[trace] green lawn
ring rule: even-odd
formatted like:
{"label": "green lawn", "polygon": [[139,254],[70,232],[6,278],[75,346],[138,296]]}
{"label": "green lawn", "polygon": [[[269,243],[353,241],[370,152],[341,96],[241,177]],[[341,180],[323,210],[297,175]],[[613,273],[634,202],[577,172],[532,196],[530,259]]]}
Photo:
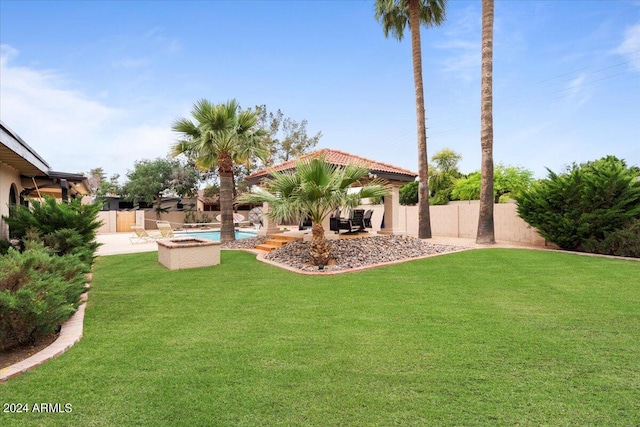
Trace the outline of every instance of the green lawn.
{"label": "green lawn", "polygon": [[69,403],[73,412],[60,414],[0,413],[0,425],[119,426],[242,426],[303,425],[324,426],[455,425],[459,426],[568,425],[636,426],[640,421],[640,262],[535,251],[494,249],[459,253],[350,274],[321,277],[297,275],[256,261],[251,254],[224,250],[220,267],[171,272],[158,265],[156,252],[98,258],[85,319],[85,337],[64,355],[0,386],[0,403]]}

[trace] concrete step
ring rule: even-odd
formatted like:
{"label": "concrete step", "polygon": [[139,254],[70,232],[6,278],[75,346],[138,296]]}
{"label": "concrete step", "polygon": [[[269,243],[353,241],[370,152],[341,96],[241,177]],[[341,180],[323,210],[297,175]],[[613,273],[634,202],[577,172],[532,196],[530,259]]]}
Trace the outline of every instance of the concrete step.
{"label": "concrete step", "polygon": [[272,239],[268,239],[264,242],[267,244],[272,245],[276,247],[281,247],[286,244],[290,242],[289,240]]}
{"label": "concrete step", "polygon": [[291,236],[276,234],[269,234],[266,236],[268,240],[269,239],[287,241],[299,241],[303,240],[303,238],[298,236]]}
{"label": "concrete step", "polygon": [[268,252],[269,252],[275,249],[279,248],[279,246],[276,246],[268,244],[264,243],[266,244],[259,244],[254,247],[257,249],[262,250]]}
{"label": "concrete step", "polygon": [[277,234],[268,234],[265,244],[259,244],[254,247],[258,249],[269,252],[275,249],[279,248],[292,241],[302,241],[303,239],[302,237],[281,235]]}

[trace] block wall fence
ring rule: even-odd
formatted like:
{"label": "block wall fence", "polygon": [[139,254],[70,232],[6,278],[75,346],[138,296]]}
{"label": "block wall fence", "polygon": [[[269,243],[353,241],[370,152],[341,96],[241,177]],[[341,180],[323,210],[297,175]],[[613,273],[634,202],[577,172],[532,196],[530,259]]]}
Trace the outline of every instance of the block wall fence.
{"label": "block wall fence", "polygon": [[[476,200],[468,202],[450,202],[447,206],[430,206],[432,232],[433,236],[469,238],[475,239],[479,215],[479,204]],[[495,235],[496,241],[520,243],[536,246],[552,246],[531,227],[517,215],[517,207],[515,203],[494,204],[494,215]],[[399,206],[400,227],[407,235],[417,237],[418,233],[418,206]],[[103,221],[103,226],[97,231],[101,233],[113,233],[117,231],[117,219],[115,211],[99,212],[99,216]],[[156,229],[155,222],[156,217],[154,212],[135,211],[135,222],[139,224],[144,223],[146,229]],[[372,226],[374,231],[380,231],[384,209],[383,205],[362,205],[360,209],[373,209]],[[185,212],[171,212],[161,214],[161,219],[176,223],[183,223]],[[211,216],[218,212],[206,212]],[[328,231],[328,219],[326,227]]]}

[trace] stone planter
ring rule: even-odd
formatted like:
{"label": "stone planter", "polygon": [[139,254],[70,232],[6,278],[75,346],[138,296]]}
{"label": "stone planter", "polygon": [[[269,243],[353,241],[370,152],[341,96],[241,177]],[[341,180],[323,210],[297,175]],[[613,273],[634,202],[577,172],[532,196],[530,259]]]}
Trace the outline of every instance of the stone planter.
{"label": "stone planter", "polygon": [[158,259],[159,263],[171,270],[185,269],[212,266],[220,264],[220,243],[198,238],[184,238],[180,239],[162,240],[157,241],[158,247]]}

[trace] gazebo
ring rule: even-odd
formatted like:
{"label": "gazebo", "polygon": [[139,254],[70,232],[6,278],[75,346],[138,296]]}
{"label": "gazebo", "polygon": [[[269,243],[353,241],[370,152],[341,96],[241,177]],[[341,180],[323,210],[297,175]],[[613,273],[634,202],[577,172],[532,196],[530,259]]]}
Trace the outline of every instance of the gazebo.
{"label": "gazebo", "polygon": [[[367,167],[371,175],[387,180],[391,187],[390,193],[384,197],[384,221],[385,227],[380,230],[380,234],[404,234],[404,229],[400,227],[399,219],[399,190],[401,186],[416,179],[417,173],[395,166],[333,149],[322,149],[304,155],[300,157],[259,171],[248,176],[244,179],[250,186],[259,184],[270,177],[270,170],[282,171],[296,168],[296,161],[324,156],[327,162],[340,166],[346,166],[352,163],[357,163]],[[264,227],[259,234],[267,234],[279,232],[277,225],[264,216]],[[264,211],[268,211],[268,206],[264,206]]]}

